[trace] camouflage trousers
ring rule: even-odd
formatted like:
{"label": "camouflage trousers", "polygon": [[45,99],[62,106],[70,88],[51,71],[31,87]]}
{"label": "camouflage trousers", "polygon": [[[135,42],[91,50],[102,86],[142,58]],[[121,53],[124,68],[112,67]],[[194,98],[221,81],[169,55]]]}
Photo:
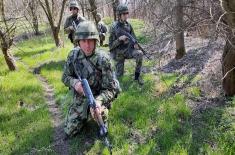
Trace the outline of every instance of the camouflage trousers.
{"label": "camouflage trousers", "polygon": [[105,35],[101,34],[100,36],[99,34],[100,42],[100,46],[103,46],[103,44],[105,40]]}
{"label": "camouflage trousers", "polygon": [[115,63],[116,75],[117,77],[121,77],[124,73],[124,67],[125,59],[135,59],[136,61],[136,63],[135,72],[140,73],[141,71],[143,59],[143,52],[140,50],[134,50],[136,49],[130,51],[130,52],[126,50],[127,51],[117,51],[117,53],[115,55]]}
{"label": "camouflage trousers", "polygon": [[[87,121],[90,114],[90,111],[89,106],[85,97],[74,97],[74,101],[72,105],[69,108],[69,110],[66,117],[64,130],[67,135],[72,136],[79,133],[86,122]],[[104,106],[102,104],[101,109],[101,114],[104,122],[107,122],[108,116],[108,109]]]}

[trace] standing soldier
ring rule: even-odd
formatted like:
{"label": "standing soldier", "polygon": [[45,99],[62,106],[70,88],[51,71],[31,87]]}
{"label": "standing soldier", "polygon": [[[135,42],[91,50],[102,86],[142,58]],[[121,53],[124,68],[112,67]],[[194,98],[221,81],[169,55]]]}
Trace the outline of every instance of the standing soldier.
{"label": "standing soldier", "polygon": [[98,22],[97,28],[99,33],[100,42],[100,46],[103,46],[103,43],[105,39],[105,36],[107,32],[107,28],[102,20],[102,17],[100,13],[97,13],[96,18]]}
{"label": "standing soldier", "polygon": [[108,55],[104,52],[100,50],[96,49],[96,44],[99,39],[99,35],[97,30],[95,24],[89,21],[85,21],[80,24],[75,34],[75,41],[79,46],[76,47],[69,53],[67,61],[64,67],[64,70],[62,78],[62,82],[74,92],[73,95],[74,96],[73,103],[70,107],[66,118],[65,125],[65,133],[70,137],[77,133],[79,133],[82,127],[88,118],[89,111],[89,107],[92,118],[94,112],[92,108],[88,106],[87,100],[84,95],[83,89],[80,78],[88,80],[92,92],[94,96],[96,101],[96,105],[100,112],[105,122],[107,122],[107,114],[108,110],[107,107],[110,107],[110,103],[117,95],[119,91],[119,86],[118,82],[114,77],[113,73],[110,59]]}
{"label": "standing soldier", "polygon": [[69,40],[70,38],[71,43],[75,44],[74,43],[74,39],[76,28],[79,26],[77,25],[83,21],[85,21],[85,18],[81,16],[80,16],[79,12],[79,8],[78,4],[76,0],[72,0],[71,2],[70,0],[69,7],[70,10],[71,14],[68,18],[67,16],[67,18],[64,25],[64,29],[65,33],[69,34],[68,35]]}
{"label": "standing soldier", "polygon": [[135,75],[134,80],[135,80],[141,85],[143,85],[143,81],[140,76],[143,58],[143,53],[139,48],[138,44],[135,44],[133,47],[130,43],[127,36],[123,35],[120,36],[118,30],[122,30],[128,33],[134,37],[136,40],[136,37],[133,29],[131,25],[127,20],[129,14],[127,5],[121,4],[117,7],[118,19],[118,21],[115,21],[112,26],[110,31],[109,46],[111,54],[116,63],[115,68],[116,66],[116,73],[117,77],[121,77],[124,73],[124,65],[125,59],[130,59],[134,58],[136,61]]}

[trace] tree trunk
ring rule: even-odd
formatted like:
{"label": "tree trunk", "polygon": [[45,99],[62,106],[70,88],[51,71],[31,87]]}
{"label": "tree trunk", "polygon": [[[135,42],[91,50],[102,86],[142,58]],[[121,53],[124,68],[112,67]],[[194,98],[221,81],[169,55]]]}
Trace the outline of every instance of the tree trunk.
{"label": "tree trunk", "polygon": [[35,35],[39,35],[40,34],[39,29],[38,18],[37,17],[33,17],[33,27],[35,34]]}
{"label": "tree trunk", "polygon": [[[57,47],[61,47],[62,43],[59,36],[60,26],[61,26],[62,18],[65,6],[65,4],[67,0],[63,0],[61,3],[61,8],[56,8],[58,7],[54,4],[56,3],[50,3],[49,0],[43,0],[45,1],[39,0],[39,3],[42,8],[44,11],[46,15],[50,25],[53,36],[53,38]],[[56,20],[57,18],[58,20],[58,21]],[[57,17],[58,15],[58,19]]]}
{"label": "tree trunk", "polygon": [[12,25],[8,24],[7,19],[5,13],[5,9],[6,5],[4,5],[4,1],[2,0],[0,0],[0,13],[1,21],[0,38],[0,46],[4,56],[6,62],[9,69],[9,70],[13,71],[16,70],[16,66],[15,61],[13,57],[10,52],[10,47],[11,47],[13,43],[13,39],[15,35],[15,28],[16,30],[15,22],[12,22]]}
{"label": "tree trunk", "polygon": [[85,17],[86,5],[86,0],[80,0],[77,2],[79,2],[82,13],[82,16]]}
{"label": "tree trunk", "polygon": [[137,18],[136,11],[136,0],[133,0],[133,17],[136,18]]}
{"label": "tree trunk", "polygon": [[2,47],[2,51],[6,62],[9,69],[9,70],[13,71],[16,70],[16,66],[15,61],[8,48],[6,48]]}
{"label": "tree trunk", "polygon": [[96,17],[97,13],[97,8],[95,0],[89,0],[90,7],[91,13],[93,17],[93,18],[95,21],[96,25],[98,25],[98,22]]}
{"label": "tree trunk", "polygon": [[178,59],[180,59],[185,55],[186,51],[185,53],[184,37],[183,24],[184,26],[183,21],[183,13],[182,0],[177,0],[176,13],[176,20],[177,30],[175,35],[176,45],[176,54],[175,58]]}
{"label": "tree trunk", "polygon": [[223,80],[223,88],[225,92],[226,95],[231,96],[235,95],[235,68],[234,70],[235,64],[235,13],[234,15],[235,9],[235,1],[233,0],[221,0],[221,5],[224,11],[228,12],[225,15],[226,24],[227,23],[229,27],[227,30],[227,36],[228,40],[226,42],[226,46],[225,44],[224,51],[222,57],[222,73],[224,77]]}
{"label": "tree trunk", "polygon": [[114,21],[118,20],[117,19],[117,14],[116,10],[118,5],[120,4],[119,0],[114,0],[113,3],[113,11]]}
{"label": "tree trunk", "polygon": [[62,43],[60,38],[59,35],[59,31],[57,27],[53,27],[52,30],[53,37],[56,45],[56,47],[61,47]]}
{"label": "tree trunk", "polygon": [[[235,66],[235,48],[233,47],[235,44],[235,40],[234,38],[231,46],[231,43],[228,41],[227,40],[224,50],[222,60],[222,73],[224,77],[226,73],[228,73],[224,79],[223,80],[223,88],[228,96],[231,96],[235,94],[235,70],[233,69]],[[231,72],[229,71],[232,70]]]}
{"label": "tree trunk", "polygon": [[39,31],[38,16],[38,9],[39,11],[38,7],[39,3],[38,5],[38,1],[32,0],[30,2],[29,0],[28,6],[29,4],[29,9],[28,13],[30,14],[32,21],[33,29],[35,33],[35,35],[39,35],[40,34]]}

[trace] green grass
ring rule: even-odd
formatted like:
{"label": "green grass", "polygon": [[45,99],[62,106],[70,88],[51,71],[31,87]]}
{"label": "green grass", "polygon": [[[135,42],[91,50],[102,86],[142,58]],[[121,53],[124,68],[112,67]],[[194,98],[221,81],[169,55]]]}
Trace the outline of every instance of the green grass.
{"label": "green grass", "polygon": [[192,120],[193,126],[192,132],[193,142],[190,149],[191,152],[199,152],[202,154],[208,153],[211,154],[234,154],[235,150],[235,143],[234,145],[235,137],[235,123],[234,125],[235,119],[234,115],[235,105],[234,107],[235,103],[234,97],[233,101],[227,102],[226,105],[222,105],[217,107],[211,107],[202,112],[197,114]]}
{"label": "green grass", "polygon": [[[234,113],[235,98],[223,105],[215,106],[196,113],[192,111],[188,105],[188,96],[200,97],[200,88],[193,85],[200,79],[200,77],[192,77],[185,75],[158,73],[157,75],[147,74],[143,75],[146,84],[142,87],[132,80],[135,66],[135,62],[131,60],[127,60],[125,66],[125,74],[120,80],[121,86],[123,91],[113,103],[113,106],[109,113],[109,137],[113,146],[113,154],[136,154],[140,155],[171,154],[234,154],[235,150],[234,141],[235,134]],[[17,63],[19,70],[15,72],[8,72],[2,56],[0,56],[0,120],[0,154],[21,154],[28,153],[36,148],[38,154],[53,154],[52,150],[48,146],[52,140],[52,126],[49,113],[43,97],[43,91],[40,82],[30,73],[26,69],[21,63]],[[68,54],[72,47],[71,43],[67,39],[64,48],[55,49],[54,42],[50,36],[41,36],[19,43],[13,53],[31,68],[42,65],[41,74],[54,86],[56,102],[60,107],[65,115],[71,102],[71,94],[61,81],[64,64]],[[108,151],[96,135],[97,130],[97,126],[94,122],[90,120],[79,135],[70,140],[70,154],[108,154]],[[192,82],[193,86],[188,86],[186,93],[167,94],[175,84],[180,85]],[[136,33],[138,38],[142,35],[141,30],[144,26],[143,22],[136,20],[130,20],[136,29]],[[18,100],[22,100],[27,104],[22,107],[18,106]],[[144,66],[153,66],[155,62],[151,61],[149,62],[144,62]]]}
{"label": "green grass", "polygon": [[[50,117],[45,101],[43,97],[43,91],[41,85],[38,80],[21,65],[17,63],[18,67],[18,71],[13,72],[9,72],[1,55],[0,60],[1,67],[0,72],[0,117],[0,154],[20,154],[29,153],[34,150],[38,150],[42,154],[48,153],[48,152],[52,153],[52,151],[49,147],[48,150],[44,150],[41,148],[47,148],[52,140],[52,125],[50,121]],[[23,101],[24,105],[20,107],[19,101]]]}

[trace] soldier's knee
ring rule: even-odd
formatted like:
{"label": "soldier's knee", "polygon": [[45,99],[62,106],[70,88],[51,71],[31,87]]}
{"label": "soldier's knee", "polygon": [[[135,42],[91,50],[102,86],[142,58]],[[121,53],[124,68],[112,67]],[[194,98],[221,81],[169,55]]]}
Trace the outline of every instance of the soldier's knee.
{"label": "soldier's knee", "polygon": [[139,50],[138,51],[138,56],[139,58],[143,58],[143,52]]}
{"label": "soldier's knee", "polygon": [[136,50],[133,56],[134,58],[139,60],[143,58],[143,52],[140,50]]}
{"label": "soldier's knee", "polygon": [[66,121],[65,125],[64,130],[67,135],[71,137],[79,133],[84,125],[85,121],[77,120],[69,120],[71,121]]}
{"label": "soldier's knee", "polygon": [[102,106],[101,113],[103,120],[106,121],[108,120],[108,109],[104,106]]}

